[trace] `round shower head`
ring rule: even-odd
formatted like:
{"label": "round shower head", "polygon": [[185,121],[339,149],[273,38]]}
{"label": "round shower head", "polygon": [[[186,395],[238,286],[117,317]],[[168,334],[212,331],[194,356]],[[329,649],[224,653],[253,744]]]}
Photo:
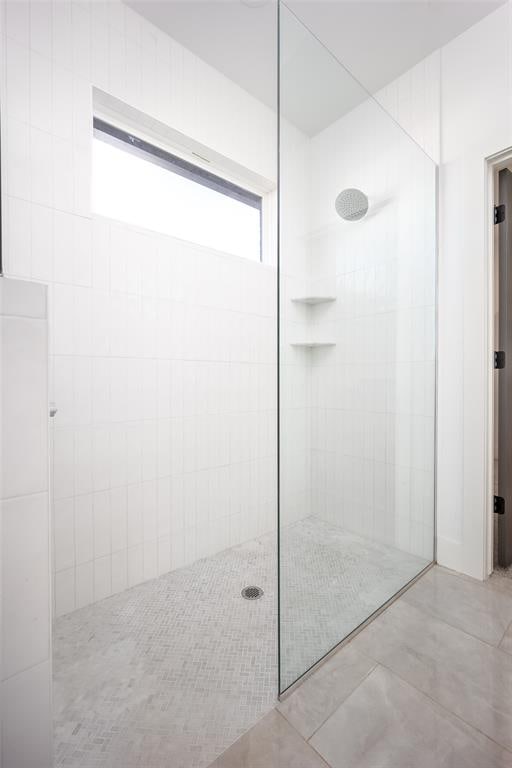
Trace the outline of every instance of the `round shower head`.
{"label": "round shower head", "polygon": [[356,221],[362,219],[367,213],[369,206],[368,197],[360,190],[353,188],[348,188],[339,193],[335,202],[335,207],[338,214],[342,219],[349,221]]}

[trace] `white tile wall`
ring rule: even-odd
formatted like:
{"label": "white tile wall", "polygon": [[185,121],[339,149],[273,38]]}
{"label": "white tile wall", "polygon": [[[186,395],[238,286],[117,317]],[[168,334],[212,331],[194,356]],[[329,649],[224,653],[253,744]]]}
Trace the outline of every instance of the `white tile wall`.
{"label": "white tile wall", "polygon": [[[54,284],[53,351],[54,398],[60,408],[54,424],[54,526],[57,611],[69,610],[86,599],[84,564],[94,562],[94,600],[268,530],[275,523],[274,473],[267,470],[275,464],[275,323],[271,298],[275,293],[275,272],[272,268],[216,253],[179,241],[94,217],[93,242],[121,244],[110,251],[124,276],[122,285],[117,276],[105,278],[97,292],[93,285],[82,300],[82,286]],[[154,267],[133,282],[120,257],[122,246],[135,240],[142,259],[154,260]],[[77,356],[77,333],[84,339],[91,303],[112,310],[94,314],[94,336],[103,341],[100,357],[89,340]],[[171,265],[171,285],[158,279]],[[188,545],[179,545],[173,540],[188,531]],[[180,483],[188,488],[186,502],[177,494]],[[69,315],[76,321],[70,330]]]}
{"label": "white tile wall", "polygon": [[[441,52],[442,91],[441,96],[442,123],[441,142],[442,163],[440,177],[439,325],[443,330],[439,338],[438,457],[438,558],[442,564],[481,579],[486,577],[492,565],[482,531],[489,529],[489,500],[493,491],[487,487],[487,437],[489,364],[488,333],[489,312],[487,283],[489,276],[487,232],[490,203],[486,196],[487,183],[485,158],[510,147],[512,126],[511,66],[512,62],[512,5],[509,1],[451,42]],[[496,71],[507,73],[502,79],[493,77]],[[465,225],[461,228],[455,222],[462,217]]]}
{"label": "white tile wall", "polygon": [[441,149],[440,143],[441,135],[441,51],[437,50],[374,95],[376,100],[388,113],[436,163],[440,163]]}
{"label": "white tile wall", "polygon": [[42,492],[1,501],[4,549],[2,590],[3,594],[2,647],[2,679],[8,678],[20,671],[48,659],[50,622],[49,611],[49,591],[48,502],[46,492]]}
{"label": "white tile wall", "polygon": [[2,682],[1,689],[3,708],[2,739],[3,767],[8,768],[52,768],[52,725],[51,702],[51,667],[49,659]]}
{"label": "white tile wall", "polygon": [[[35,493],[47,486],[47,466],[46,445],[47,437],[46,390],[42,388],[33,394],[29,390],[42,368],[47,366],[47,331],[45,323],[35,323],[31,317],[4,317],[2,353],[3,361],[3,383],[2,400],[11,406],[3,409],[2,439],[2,468],[0,482],[3,496],[7,498],[19,496],[25,493]],[[20,345],[20,334],[24,340],[24,346]],[[32,450],[27,453],[27,446],[32,446]],[[27,349],[33,353],[27,356]]]}
{"label": "white tile wall", "polygon": [[[312,352],[311,406],[312,444],[312,512],[349,530],[429,559],[433,555],[434,421],[435,370],[435,164],[371,99],[312,139],[312,227],[310,277],[311,286],[326,286],[337,301],[315,308],[309,320],[336,342],[336,347]],[[354,185],[368,194],[371,205],[366,219],[355,223],[344,222],[335,214],[334,201],[339,191]]]}
{"label": "white tile wall", "polygon": [[47,291],[44,285],[0,278],[0,416],[2,440],[0,456],[0,519],[2,534],[0,551],[1,655],[0,698],[2,702],[1,721],[2,738],[0,763],[6,768],[51,768],[50,679],[50,589],[48,483],[48,384]]}
{"label": "white tile wall", "polygon": [[[56,615],[63,613],[268,530],[275,522],[275,434],[275,270],[95,217],[90,204],[92,89],[94,85],[266,178],[275,178],[275,114],[119,2],[68,3],[6,0],[5,7],[4,88],[7,107],[3,114],[6,274],[49,283],[50,397],[59,407],[52,428],[53,531]],[[19,467],[27,468],[14,454],[10,482],[16,485]]]}
{"label": "white tile wall", "polygon": [[[490,207],[485,192],[487,186],[485,158],[510,147],[511,121],[512,3],[507,2],[376,95],[377,99],[426,151],[439,162],[439,335],[438,380],[437,541],[437,557],[441,564],[480,579],[486,577],[491,563],[485,561],[488,548],[481,532],[488,527],[488,497],[486,462],[486,443],[488,396],[488,338],[486,218]],[[503,78],[495,78],[496,71],[507,73]]]}
{"label": "white tile wall", "polygon": [[308,282],[309,254],[308,236],[311,230],[311,172],[310,139],[298,130],[282,121],[280,142],[281,184],[280,231],[280,399],[281,439],[280,462],[281,525],[285,525],[302,519],[312,513],[311,498],[311,357],[310,351],[291,346],[290,341],[310,335],[305,309],[292,302],[292,297],[304,294]]}
{"label": "white tile wall", "polygon": [[[267,143],[252,138],[273,135],[273,116],[201,62],[200,75],[193,74],[198,60],[119,3],[107,3],[11,2],[1,4],[0,74],[4,107],[2,124],[6,274],[50,283],[52,338],[57,374],[54,392],[60,407],[55,447],[59,495],[65,527],[58,535],[59,562],[70,563],[66,550],[74,539],[74,566],[62,569],[56,591],[63,595],[60,612],[95,599],[93,493],[126,488],[126,548],[119,530],[119,498],[111,502],[111,589],[123,588],[125,551],[127,583],[136,583],[143,578],[143,539],[136,500],[143,477],[138,421],[124,421],[119,415],[128,408],[105,392],[104,358],[126,356],[138,329],[119,319],[134,308],[149,329],[166,315],[161,306],[121,296],[126,286],[110,244],[111,224],[97,220],[92,224],[89,203],[89,172],[90,88],[92,83],[148,112],[271,178],[275,162]],[[468,317],[478,330],[485,326],[479,295],[482,274],[481,219],[482,158],[508,145],[509,100],[492,73],[509,68],[510,44],[495,41],[510,28],[510,3],[443,49],[443,152],[447,163],[440,173],[448,178],[442,198],[451,209],[458,203],[468,225],[463,241],[450,227],[441,234],[441,321],[440,400],[439,522],[442,535],[440,555],[444,563],[479,576],[484,571],[479,537],[483,492],[480,440],[484,403],[481,375],[484,345],[481,335],[463,331]],[[311,355],[282,345],[289,360],[289,399],[302,408],[291,420],[283,489],[292,518],[309,511],[310,463],[294,447],[311,439],[306,371]],[[418,66],[417,76],[426,80],[423,88],[408,74],[376,97],[435,159],[439,151],[437,91],[431,89],[439,61],[436,55]],[[171,497],[171,506],[176,512],[158,534],[157,560],[165,567],[170,546],[170,563],[182,564],[197,544],[183,510],[195,509],[192,473],[159,477],[156,499]],[[157,356],[157,419],[179,420],[184,356],[176,360]],[[155,274],[163,299],[184,301],[188,280],[175,281],[174,261],[157,260],[157,267],[143,269],[141,295],[147,295]],[[284,238],[291,248],[286,264],[298,259],[285,282],[293,293],[304,276],[299,265],[305,253],[298,227]],[[187,97],[198,77],[207,82],[209,121],[201,120],[201,112]],[[123,445],[125,459],[114,467],[136,482],[111,486],[111,442]],[[397,499],[408,499],[425,485],[418,475],[396,478]],[[240,520],[237,512],[217,524],[218,534],[235,542]],[[272,399],[272,380],[262,363],[259,370],[259,389],[267,403]],[[313,378],[311,398],[328,396],[330,377]],[[221,114],[235,94],[245,105],[230,112],[227,130]],[[164,351],[156,333],[147,333],[145,351]],[[348,249],[339,254],[347,273],[358,255]],[[343,294],[346,301],[361,292],[348,276]],[[109,411],[124,427],[124,438],[107,425]],[[286,320],[300,330],[301,316],[292,310]],[[378,465],[374,462],[375,499],[380,500]],[[72,502],[74,530],[62,510]],[[466,376],[465,406],[459,398],[463,372]],[[130,377],[133,370],[125,359],[117,364]],[[461,273],[465,275],[463,291],[453,291]],[[348,467],[348,479],[357,485],[359,474]],[[272,473],[270,461],[261,464],[262,475]],[[475,402],[482,403],[478,425],[475,419]],[[215,318],[226,331],[229,317]],[[484,110],[474,84],[487,99]],[[422,395],[415,391],[410,402],[421,402]],[[467,189],[479,190],[468,201],[466,196]],[[408,429],[400,427],[400,447]],[[372,394],[380,402],[383,386]],[[418,104],[425,120],[417,121]],[[458,256],[443,260],[443,251]],[[178,312],[171,319],[177,329]],[[381,456],[386,447],[373,448]],[[170,397],[165,382],[172,381]]]}
{"label": "white tile wall", "polygon": [[[439,178],[439,277],[438,433],[437,482],[437,557],[441,564],[480,579],[485,578],[491,566],[488,543],[482,533],[487,528],[489,500],[486,466],[488,403],[488,313],[486,284],[488,277],[486,231],[489,206],[485,191],[487,187],[485,158],[509,148],[512,123],[511,72],[512,54],[512,3],[506,2],[380,93],[375,96],[435,160],[440,159]],[[501,78],[494,77],[497,71],[507,73]]]}
{"label": "white tile wall", "polygon": [[[430,558],[432,554],[433,528],[434,301],[434,166],[427,156],[439,158],[439,53],[435,54],[357,109],[309,141],[287,129],[281,135],[281,178],[284,207],[282,217],[281,264],[283,279],[281,285],[281,458],[282,518],[285,522],[313,513],[359,533]],[[357,185],[369,193],[372,209],[365,222],[346,226],[334,215],[334,200],[340,189]],[[294,295],[337,295],[337,302],[312,308],[290,302]],[[336,348],[308,351],[289,346],[291,342],[312,338],[336,340]]]}

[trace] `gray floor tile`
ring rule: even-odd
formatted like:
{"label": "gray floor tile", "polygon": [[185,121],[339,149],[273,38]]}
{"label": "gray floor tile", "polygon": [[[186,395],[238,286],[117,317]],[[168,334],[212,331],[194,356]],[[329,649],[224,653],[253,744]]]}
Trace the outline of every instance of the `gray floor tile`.
{"label": "gray floor tile", "polygon": [[278,709],[299,732],[307,740],[364,679],[375,666],[374,662],[359,653],[349,644],[341,649],[325,663],[295,691],[287,698],[278,704]]}
{"label": "gray floor tile", "polygon": [[300,736],[275,709],[267,715],[212,764],[211,768],[326,768],[326,763]]}
{"label": "gray floor tile", "polygon": [[484,583],[487,587],[507,593],[512,596],[512,571],[501,569],[495,571]]}
{"label": "gray floor tile", "polygon": [[505,750],[445,710],[386,669],[377,667],[319,730],[310,742],[333,768],[510,768],[512,764],[512,753]]}
{"label": "gray floor tile", "polygon": [[354,648],[379,662],[452,712],[502,745],[512,749],[512,657],[501,651],[431,616],[401,598],[353,640]]}
{"label": "gray floor tile", "polygon": [[489,643],[498,646],[512,618],[512,596],[503,591],[486,588],[483,583],[458,577],[438,568],[433,568],[408,590],[403,599],[442,620]]}
{"label": "gray floor tile", "polygon": [[506,632],[500,644],[499,648],[508,654],[512,655],[512,622]]}

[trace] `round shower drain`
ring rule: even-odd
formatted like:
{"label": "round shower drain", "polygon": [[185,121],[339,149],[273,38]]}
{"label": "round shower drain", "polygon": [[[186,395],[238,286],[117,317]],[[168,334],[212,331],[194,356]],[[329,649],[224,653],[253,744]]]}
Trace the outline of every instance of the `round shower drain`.
{"label": "round shower drain", "polygon": [[254,600],[260,598],[264,594],[262,588],[255,586],[248,586],[241,590],[241,596],[248,600]]}

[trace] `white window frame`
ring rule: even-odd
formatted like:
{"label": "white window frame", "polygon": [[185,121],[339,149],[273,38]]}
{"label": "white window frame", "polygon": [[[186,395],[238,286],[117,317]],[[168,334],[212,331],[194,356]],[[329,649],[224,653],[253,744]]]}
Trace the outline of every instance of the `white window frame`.
{"label": "white window frame", "polygon": [[264,240],[264,199],[262,194],[251,190],[215,173],[201,165],[194,163],[180,155],[171,152],[155,143],[147,141],[139,136],[99,117],[95,116],[93,120],[93,134],[95,139],[102,141],[173,173],[251,207],[258,211],[260,224],[259,233],[259,262],[263,262]]}

